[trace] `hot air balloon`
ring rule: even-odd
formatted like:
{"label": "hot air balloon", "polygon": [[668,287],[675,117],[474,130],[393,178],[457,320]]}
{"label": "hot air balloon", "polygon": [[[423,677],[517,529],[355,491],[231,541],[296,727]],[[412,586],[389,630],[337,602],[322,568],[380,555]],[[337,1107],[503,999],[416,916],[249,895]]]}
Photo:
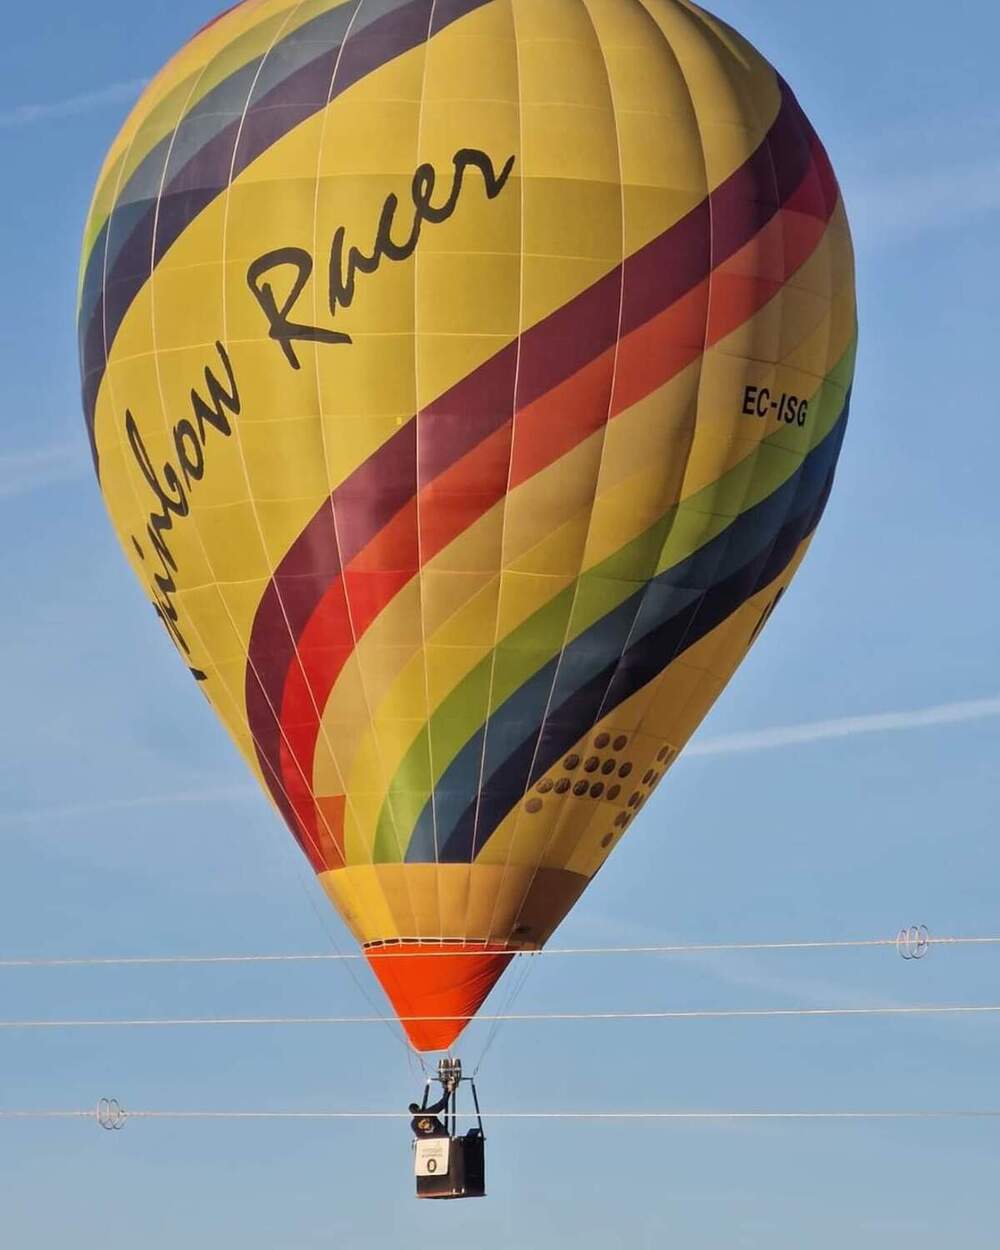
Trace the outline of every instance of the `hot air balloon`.
{"label": "hot air balloon", "polygon": [[843,204],[827,155],[785,81],[739,34],[688,0],[245,0],[198,33],[149,85],[106,156],[85,231],[78,316],[84,411],[100,487],[123,549],[179,654],[284,819],[369,961],[417,1050],[448,1049],[516,953],[542,947],[626,833],[758,636],[798,569],[827,502],[847,419],[857,333],[852,248]]}

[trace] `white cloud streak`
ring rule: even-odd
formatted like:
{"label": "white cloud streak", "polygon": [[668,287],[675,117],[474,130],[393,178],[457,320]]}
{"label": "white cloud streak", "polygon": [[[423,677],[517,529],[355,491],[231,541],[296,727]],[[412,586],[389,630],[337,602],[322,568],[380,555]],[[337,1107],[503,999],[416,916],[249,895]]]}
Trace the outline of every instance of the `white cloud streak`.
{"label": "white cloud streak", "polygon": [[70,442],[0,457],[0,500],[18,496],[48,485],[74,479],[82,475],[87,469],[86,455],[80,443]]}
{"label": "white cloud streak", "polygon": [[687,757],[699,757],[729,755],[799,745],[805,745],[820,741],[877,733],[898,732],[949,725],[1000,717],[1000,696],[976,700],[944,704],[922,709],[843,718],[734,734],[692,743],[684,752]]}
{"label": "white cloud streak", "polygon": [[[945,704],[912,711],[883,713],[859,717],[851,717],[735,734],[693,743],[685,751],[685,756],[721,756],[798,745],[806,745],[819,741],[874,733],[897,732],[949,725],[1000,717],[999,697]],[[183,804],[250,801],[261,794],[257,787],[248,784],[210,787],[204,789],[147,796],[108,799],[68,806],[35,808],[0,813],[0,825],[31,821],[92,815],[107,812]],[[620,935],[620,922],[616,922],[616,932]]]}
{"label": "white cloud streak", "polygon": [[147,83],[148,79],[135,79],[111,84],[103,88],[65,98],[58,101],[36,104],[24,104],[0,111],[0,129],[17,129],[41,122],[75,117],[106,105],[133,101]]}
{"label": "white cloud streak", "polygon": [[848,194],[848,209],[861,238],[869,236],[883,243],[904,245],[934,230],[944,230],[1000,213],[1000,161],[991,156],[932,170],[886,176],[857,184]]}
{"label": "white cloud streak", "polygon": [[176,805],[242,802],[259,798],[259,788],[249,785],[234,785],[164,794],[100,800],[94,802],[60,806],[40,806],[36,808],[0,813],[0,826],[42,820],[46,821],[89,816],[111,812],[153,808]]}

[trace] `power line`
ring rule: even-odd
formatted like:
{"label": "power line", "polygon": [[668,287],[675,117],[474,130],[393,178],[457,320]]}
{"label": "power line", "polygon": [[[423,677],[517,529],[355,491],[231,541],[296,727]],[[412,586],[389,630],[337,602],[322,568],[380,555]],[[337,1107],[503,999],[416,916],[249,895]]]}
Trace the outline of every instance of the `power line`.
{"label": "power line", "polygon": [[[399,1017],[400,1023],[493,1022],[529,1023],[550,1022],[644,1021],[813,1017],[897,1017],[927,1015],[947,1016],[1000,1014],[1000,1005],[892,1005],[869,1007],[693,1009],[635,1011],[507,1013],[464,1015],[420,1015]],[[340,1016],[261,1016],[74,1019],[0,1019],[0,1030],[54,1030],[120,1028],[161,1028],[178,1027],[363,1025],[384,1023],[384,1016],[344,1015]]]}
{"label": "power line", "polygon": [[[400,943],[364,953],[295,953],[33,958],[0,958],[0,969],[78,967],[180,965],[352,962],[397,957],[413,949],[410,944]],[[565,956],[676,955],[707,953],[900,947],[899,935],[889,938],[838,940],[797,940],[785,941],[568,947],[514,952],[519,958],[530,959]],[[976,937],[928,937],[922,940],[925,947],[938,946],[1000,945],[999,936]],[[482,950],[473,948],[465,951],[420,951],[420,958],[481,956]]]}
{"label": "power line", "polygon": [[[949,1109],[906,1110],[781,1111],[765,1110],[740,1111],[726,1110],[711,1111],[695,1110],[637,1111],[625,1110],[577,1111],[487,1111],[486,1120],[652,1121],[841,1120],[1000,1119],[1000,1109]],[[410,1112],[338,1110],[210,1110],[120,1109],[120,1115],[127,1120],[410,1120]],[[0,1110],[0,1120],[36,1120],[98,1119],[98,1112],[92,1109]],[[475,1112],[459,1112],[459,1119],[473,1119]]]}

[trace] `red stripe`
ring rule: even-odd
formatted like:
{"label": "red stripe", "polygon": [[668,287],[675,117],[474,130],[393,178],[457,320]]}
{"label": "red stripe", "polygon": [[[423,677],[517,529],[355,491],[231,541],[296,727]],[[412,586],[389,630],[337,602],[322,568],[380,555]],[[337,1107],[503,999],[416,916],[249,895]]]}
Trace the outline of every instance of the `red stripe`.
{"label": "red stripe", "polygon": [[[666,382],[703,352],[706,334],[714,342],[762,306],[819,241],[837,199],[837,186],[821,146],[809,130],[808,164],[786,191],[786,209],[760,202],[761,151],[770,159],[774,146],[804,144],[802,116],[787,90],[784,105],[765,146],[711,197],[711,236],[716,247],[710,320],[705,273],[691,282],[692,233],[708,237],[706,203],[557,313],[522,336],[515,446],[511,448],[512,383],[518,348],[511,344],[420,415],[419,495],[414,502],[414,430],[405,428],[333,494],[341,556],[347,559],[347,598],[333,558],[322,589],[315,574],[303,578],[295,570],[314,567],[315,547],[332,537],[332,515],[324,507],[286,558],[276,578],[281,594],[265,595],[254,628],[250,656],[269,687],[280,682],[281,724],[292,745],[279,751],[297,826],[315,839],[317,815],[299,771],[311,778],[319,716],[355,640],[416,571],[417,507],[425,562],[504,495],[508,459],[515,483],[526,480],[634,402]],[[246,691],[251,723],[264,732],[274,718],[261,702],[269,697],[250,674]],[[773,248],[774,280],[740,278],[741,247],[754,252],[752,273],[762,269],[760,251]],[[609,388],[622,280],[625,291],[622,338],[613,404]],[[299,606],[285,602],[289,589],[299,590],[306,586]],[[388,527],[379,518],[406,495]],[[283,602],[293,630],[281,640]],[[608,339],[608,302],[612,294],[615,326]],[[661,307],[653,308],[650,291],[660,282]],[[292,635],[298,640],[301,663],[295,663]],[[594,304],[599,291],[604,315]]]}

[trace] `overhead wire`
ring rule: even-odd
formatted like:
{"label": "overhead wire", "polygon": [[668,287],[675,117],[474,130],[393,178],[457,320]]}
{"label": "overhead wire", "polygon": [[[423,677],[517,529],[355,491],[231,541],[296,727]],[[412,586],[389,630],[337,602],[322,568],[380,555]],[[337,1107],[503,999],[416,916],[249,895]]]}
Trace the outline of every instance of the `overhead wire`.
{"label": "overhead wire", "polygon": [[[568,1111],[490,1111],[489,1120],[586,1121],[702,1121],[887,1120],[1000,1119],[1000,1109],[943,1108],[907,1110],[780,1110],[720,1111],[684,1110],[643,1111],[623,1110]],[[410,1112],[355,1110],[287,1110],[131,1109],[121,1108],[121,1117],[127,1120],[410,1120]],[[0,1120],[22,1120],[97,1119],[98,1112],[93,1109],[0,1109]],[[475,1112],[458,1112],[459,1119],[474,1119]]]}
{"label": "overhead wire", "polygon": [[[966,1016],[1000,1014],[1000,1004],[929,1005],[853,1007],[690,1009],[635,1011],[540,1012],[520,1013],[478,1013],[474,1015],[416,1015],[399,1017],[400,1023],[488,1023],[499,1021],[514,1023],[683,1020],[836,1017]],[[0,1031],[31,1030],[253,1026],[322,1026],[384,1024],[384,1017],[377,1015],[305,1016],[276,1016],[174,1017],[80,1019],[0,1019]]]}
{"label": "overhead wire", "polygon": [[[398,957],[409,949],[405,942],[362,952],[331,952],[116,956],[102,957],[22,957],[0,958],[0,969],[76,967],[237,964],[308,962],[359,962]],[[710,954],[714,953],[898,947],[900,940],[896,936],[889,938],[633,945],[629,946],[590,946],[546,948],[541,950],[513,952],[523,959],[587,956]],[[970,936],[966,937],[928,937],[925,946],[955,946],[1000,945],[1000,936]],[[451,959],[464,956],[479,957],[482,951],[472,947],[466,951],[428,951],[421,946],[420,959],[444,957]]]}

